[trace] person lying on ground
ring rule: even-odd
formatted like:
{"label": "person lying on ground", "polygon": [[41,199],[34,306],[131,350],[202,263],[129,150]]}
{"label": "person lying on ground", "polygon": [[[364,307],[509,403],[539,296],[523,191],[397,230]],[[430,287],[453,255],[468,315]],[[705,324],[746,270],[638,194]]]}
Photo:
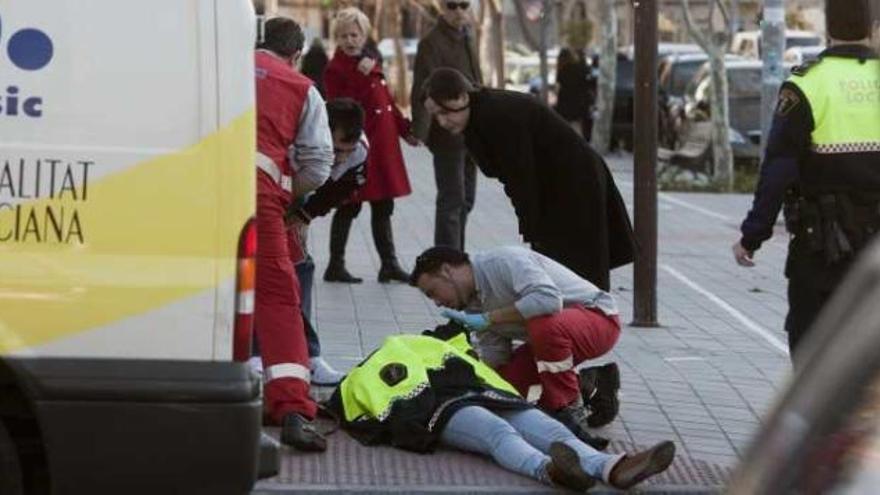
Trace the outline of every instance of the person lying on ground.
{"label": "person lying on ground", "polygon": [[649,449],[632,454],[608,454],[600,452],[580,440],[563,425],[524,400],[516,389],[491,368],[476,358],[462,326],[452,323],[426,335],[393,335],[348,374],[328,401],[327,407],[339,417],[343,428],[364,445],[390,444],[399,448],[422,453],[432,452],[439,444],[488,456],[505,469],[552,485],[585,492],[599,480],[617,489],[627,489],[664,470],[673,462],[676,446],[670,441],[661,442]]}

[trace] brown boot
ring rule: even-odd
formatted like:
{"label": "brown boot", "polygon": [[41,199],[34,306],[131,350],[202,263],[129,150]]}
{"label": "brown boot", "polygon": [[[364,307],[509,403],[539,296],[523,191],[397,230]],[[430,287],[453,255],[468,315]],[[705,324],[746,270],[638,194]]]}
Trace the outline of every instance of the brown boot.
{"label": "brown boot", "polygon": [[552,461],[547,465],[547,476],[554,485],[581,492],[589,490],[597,480],[585,472],[581,466],[579,457],[574,449],[563,443],[559,442],[555,442],[551,444],[549,455]]}
{"label": "brown boot", "polygon": [[666,470],[673,461],[675,454],[675,444],[670,441],[664,441],[647,450],[634,454],[627,455],[618,461],[611,471],[608,480],[608,484],[615,488],[626,490],[650,477]]}

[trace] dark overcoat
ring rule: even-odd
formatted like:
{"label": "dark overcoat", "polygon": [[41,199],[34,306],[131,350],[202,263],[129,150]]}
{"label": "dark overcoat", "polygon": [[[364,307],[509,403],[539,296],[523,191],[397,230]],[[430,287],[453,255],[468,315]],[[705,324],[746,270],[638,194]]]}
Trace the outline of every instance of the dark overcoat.
{"label": "dark overcoat", "polygon": [[367,76],[357,69],[360,58],[347,55],[341,50],[337,49],[324,74],[324,82],[327,100],[342,97],[348,97],[354,99],[363,107],[365,114],[364,130],[370,144],[370,151],[367,162],[367,182],[356,194],[355,201],[376,201],[410,195],[411,189],[400,145],[400,138],[410,135],[410,121],[404,117],[393,100],[379,62]]}
{"label": "dark overcoat", "polygon": [[533,249],[558,261],[604,290],[609,290],[609,270],[633,262],[635,247],[631,223],[623,201],[604,160],[557,114],[531,95],[501,90],[481,89],[471,94],[470,115],[464,134],[467,148],[485,175],[499,179],[512,202],[519,222],[519,232]]}

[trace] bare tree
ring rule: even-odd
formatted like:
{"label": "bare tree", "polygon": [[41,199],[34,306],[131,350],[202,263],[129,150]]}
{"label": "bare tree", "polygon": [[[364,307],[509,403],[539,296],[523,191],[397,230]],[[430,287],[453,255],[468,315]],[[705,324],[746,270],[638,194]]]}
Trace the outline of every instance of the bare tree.
{"label": "bare tree", "polygon": [[617,18],[615,0],[600,0],[600,33],[601,45],[597,101],[597,116],[592,133],[592,145],[600,153],[607,153],[610,149],[612,141],[613,114],[617,64]]}
{"label": "bare tree", "polygon": [[485,48],[481,47],[481,60],[488,63],[488,74],[484,73],[484,80],[487,85],[503,88],[505,83],[505,32],[502,5],[502,0],[481,0],[481,9],[485,17],[483,35],[485,39]]}
{"label": "bare tree", "polygon": [[[710,114],[712,131],[713,180],[727,190],[732,190],[734,177],[733,156],[729,138],[729,114],[728,83],[725,64],[725,54],[731,35],[732,23],[724,0],[709,0],[709,9],[707,26],[701,28],[696,25],[692,16],[689,0],[682,0],[683,13],[689,35],[707,54],[710,67],[711,94],[710,99]],[[717,7],[724,21],[721,31],[715,31],[713,23]]]}

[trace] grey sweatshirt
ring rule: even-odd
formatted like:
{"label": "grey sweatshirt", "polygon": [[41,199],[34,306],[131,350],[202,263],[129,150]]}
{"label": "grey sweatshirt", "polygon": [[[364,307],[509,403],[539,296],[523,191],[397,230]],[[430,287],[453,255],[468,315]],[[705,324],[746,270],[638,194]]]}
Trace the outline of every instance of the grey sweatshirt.
{"label": "grey sweatshirt", "polygon": [[[563,307],[579,305],[597,309],[608,316],[619,314],[613,295],[599,289],[561,264],[543,255],[520,246],[507,246],[476,254],[471,259],[478,297],[468,309],[472,311],[487,312],[513,305],[527,319],[560,312]],[[477,349],[482,359],[493,367],[508,362],[512,348],[512,339],[525,340],[527,335],[525,326],[521,324],[494,325],[477,334]]]}

